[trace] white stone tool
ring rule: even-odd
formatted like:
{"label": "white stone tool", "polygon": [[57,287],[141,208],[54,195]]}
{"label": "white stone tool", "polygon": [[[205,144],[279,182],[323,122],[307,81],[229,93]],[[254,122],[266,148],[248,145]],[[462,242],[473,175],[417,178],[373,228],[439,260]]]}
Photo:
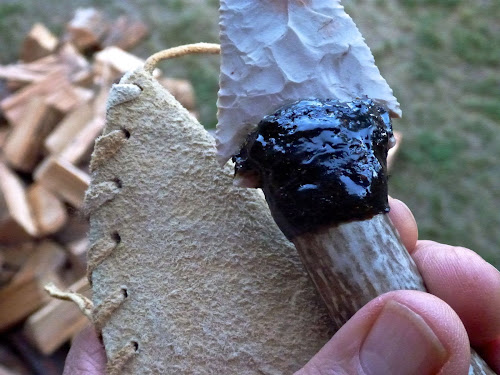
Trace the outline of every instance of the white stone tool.
{"label": "white stone tool", "polygon": [[239,151],[248,134],[264,116],[270,114],[285,104],[302,99],[317,97],[347,101],[366,96],[387,107],[393,117],[401,117],[399,104],[392,91],[375,64],[374,57],[355,24],[338,0],[221,0],[220,14],[221,62],[220,88],[218,102],[217,150],[219,162],[223,164]]}

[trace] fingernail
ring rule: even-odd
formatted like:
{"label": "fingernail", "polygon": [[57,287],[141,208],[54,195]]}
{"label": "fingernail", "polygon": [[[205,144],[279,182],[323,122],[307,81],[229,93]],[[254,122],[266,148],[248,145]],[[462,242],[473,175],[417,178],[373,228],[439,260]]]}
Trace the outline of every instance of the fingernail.
{"label": "fingernail", "polygon": [[435,374],[441,369],[448,359],[448,353],[438,338],[422,317],[407,307],[394,301],[389,301],[384,307],[364,341],[360,350],[360,361],[363,369],[367,375],[388,375],[392,374],[405,375],[428,375]]}

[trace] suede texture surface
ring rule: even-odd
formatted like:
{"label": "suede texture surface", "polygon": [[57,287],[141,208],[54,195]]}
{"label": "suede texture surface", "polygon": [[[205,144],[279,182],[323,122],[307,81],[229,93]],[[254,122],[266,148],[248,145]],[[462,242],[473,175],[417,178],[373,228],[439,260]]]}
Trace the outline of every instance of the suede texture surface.
{"label": "suede texture surface", "polygon": [[324,345],[331,335],[327,312],[307,275],[293,246],[276,227],[262,194],[257,190],[232,187],[232,166],[219,167],[216,158],[215,141],[183,107],[147,73],[140,69],[128,74],[111,90],[107,113],[107,123],[102,136],[97,140],[92,162],[92,181],[86,199],[91,224],[89,262],[95,266],[91,275],[94,305],[101,306],[126,288],[126,297],[103,324],[102,335],[108,359],[112,360],[121,349],[132,341],[138,344],[136,353],[123,367],[122,374],[290,374],[299,369]]}

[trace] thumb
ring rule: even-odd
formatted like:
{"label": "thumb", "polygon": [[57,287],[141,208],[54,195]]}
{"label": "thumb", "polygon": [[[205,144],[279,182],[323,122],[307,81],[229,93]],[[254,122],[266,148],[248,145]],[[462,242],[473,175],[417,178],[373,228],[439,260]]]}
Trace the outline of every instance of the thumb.
{"label": "thumb", "polygon": [[106,366],[106,356],[104,348],[97,335],[93,327],[89,326],[82,331],[73,341],[71,348],[66,359],[63,375],[104,375]]}
{"label": "thumb", "polygon": [[415,374],[424,375],[438,374],[445,375],[455,375],[468,374],[470,359],[470,347],[466,331],[457,314],[444,302],[436,297],[426,293],[415,291],[397,291],[384,294],[369,303],[354,315],[312,359],[294,375],[341,375],[346,374],[379,375],[411,375]]}

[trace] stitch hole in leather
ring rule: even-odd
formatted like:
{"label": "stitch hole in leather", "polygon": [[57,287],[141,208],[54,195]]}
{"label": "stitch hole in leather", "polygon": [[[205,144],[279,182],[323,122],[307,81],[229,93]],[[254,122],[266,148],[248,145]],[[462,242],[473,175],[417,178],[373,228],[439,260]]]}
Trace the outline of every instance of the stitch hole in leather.
{"label": "stitch hole in leather", "polygon": [[121,179],[120,179],[117,177],[112,180],[115,184],[118,189],[121,189],[123,186]]}
{"label": "stitch hole in leather", "polygon": [[129,139],[131,135],[130,131],[125,128],[121,128],[121,130],[124,134],[126,139]]}
{"label": "stitch hole in leather", "polygon": [[136,341],[131,341],[132,345],[133,345],[136,352],[139,350],[139,343]]}
{"label": "stitch hole in leather", "polygon": [[111,237],[112,239],[116,244],[117,245],[121,243],[121,238],[120,234],[116,231],[115,231],[111,233]]}

